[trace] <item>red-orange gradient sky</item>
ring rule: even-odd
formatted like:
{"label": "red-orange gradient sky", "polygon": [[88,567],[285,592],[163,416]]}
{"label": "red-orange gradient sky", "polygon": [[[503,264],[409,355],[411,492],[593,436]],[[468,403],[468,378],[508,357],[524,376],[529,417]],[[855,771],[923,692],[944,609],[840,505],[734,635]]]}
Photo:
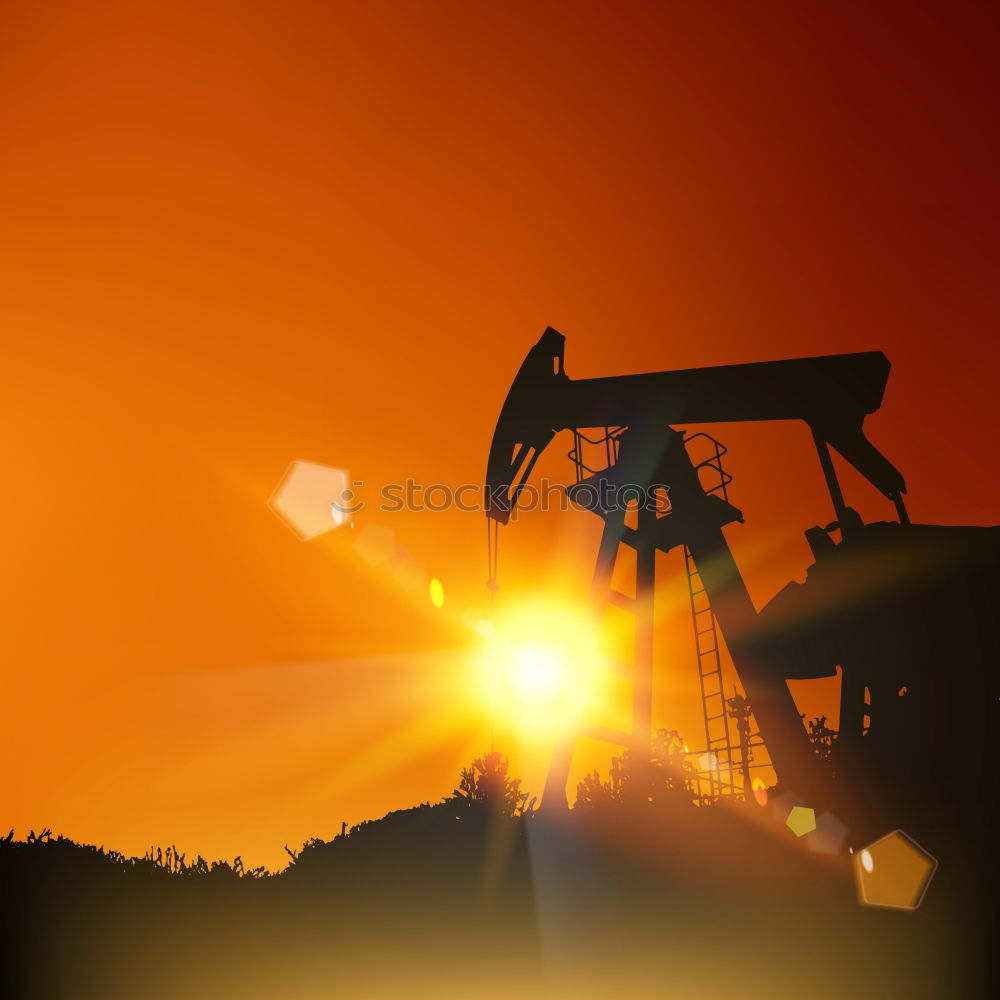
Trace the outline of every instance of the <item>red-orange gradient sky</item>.
{"label": "red-orange gradient sky", "polygon": [[[278,865],[284,844],[450,791],[459,767],[486,739],[467,687],[474,642],[457,617],[485,601],[485,534],[480,514],[391,514],[399,539],[446,587],[441,611],[355,558],[347,529],[302,544],[266,508],[269,493],[294,458],[344,467],[364,481],[479,482],[498,409],[520,358],[548,323],[567,334],[567,371],[577,377],[881,348],[894,363],[884,407],[868,424],[872,438],[907,475],[913,519],[945,523],[994,523],[998,282],[998,14],[994,4],[698,4],[22,2],[0,5],[0,293],[6,474],[2,494],[3,822],[21,832],[40,825],[135,852],[151,841]],[[735,500],[748,519],[729,534],[759,604],[809,562],[800,530],[830,516],[803,428],[773,425],[719,431],[731,448]],[[502,537],[501,603],[557,592],[570,603],[584,593],[597,534],[587,513],[527,516]],[[856,489],[852,497],[869,517],[889,516],[888,506]]]}

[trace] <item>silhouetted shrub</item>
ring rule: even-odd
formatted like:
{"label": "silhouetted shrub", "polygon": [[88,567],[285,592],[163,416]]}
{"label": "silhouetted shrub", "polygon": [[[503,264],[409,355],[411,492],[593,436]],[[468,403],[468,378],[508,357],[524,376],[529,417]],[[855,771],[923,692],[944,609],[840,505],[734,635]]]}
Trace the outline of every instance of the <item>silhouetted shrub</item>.
{"label": "silhouetted shrub", "polygon": [[616,805],[633,806],[647,804],[662,805],[668,803],[692,804],[697,797],[693,786],[698,772],[685,756],[683,740],[676,730],[660,729],[651,740],[648,752],[641,753],[630,747],[625,749],[621,756],[612,758],[607,780],[602,780],[598,771],[588,774],[578,785],[575,809],[600,809]]}
{"label": "silhouetted shrub", "polygon": [[536,799],[521,791],[521,779],[512,778],[509,774],[509,760],[498,752],[489,752],[474,760],[469,767],[462,770],[459,786],[450,798],[444,801],[469,809],[485,809],[503,815],[517,817],[529,815],[535,810]]}

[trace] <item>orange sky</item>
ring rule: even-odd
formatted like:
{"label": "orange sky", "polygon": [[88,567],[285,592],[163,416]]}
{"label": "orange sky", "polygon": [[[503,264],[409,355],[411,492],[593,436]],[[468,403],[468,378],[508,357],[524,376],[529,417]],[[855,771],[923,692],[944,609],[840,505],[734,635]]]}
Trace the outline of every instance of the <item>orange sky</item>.
{"label": "orange sky", "polygon": [[[392,514],[397,537],[446,587],[442,611],[356,559],[347,530],[299,543],[265,505],[290,460],[302,459],[346,468],[372,485],[410,476],[421,482],[479,482],[499,406],[522,356],[548,323],[567,334],[567,371],[578,377],[881,348],[894,363],[883,410],[868,421],[870,437],[907,476],[915,521],[993,523],[998,248],[997,13],[987,5],[907,4],[873,13],[864,5],[593,4],[21,3],[0,4],[0,235],[6,472],[3,505],[3,822],[21,832],[42,825],[135,852],[151,841],[279,865],[282,845],[450,791],[460,765],[485,744],[484,720],[468,693],[472,638],[457,620],[467,606],[485,606],[485,534],[480,514]],[[802,529],[831,516],[803,426],[721,428],[746,524],[728,530],[758,604],[808,564]],[[527,517],[502,533],[501,603],[557,592],[571,603],[585,593],[598,522],[580,512]],[[868,517],[889,517],[890,509],[846,477],[850,496]],[[539,471],[566,478],[562,443]],[[665,700],[661,722],[687,715]],[[523,761],[538,788],[538,762]]]}

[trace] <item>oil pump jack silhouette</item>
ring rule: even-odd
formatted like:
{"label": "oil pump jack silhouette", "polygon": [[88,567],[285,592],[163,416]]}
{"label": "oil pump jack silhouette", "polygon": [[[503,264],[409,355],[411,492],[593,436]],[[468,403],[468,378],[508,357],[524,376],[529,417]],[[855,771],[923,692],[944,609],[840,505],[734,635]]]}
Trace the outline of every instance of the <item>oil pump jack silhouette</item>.
{"label": "oil pump jack silhouette", "polygon": [[[998,529],[911,525],[904,505],[904,477],[865,437],[863,421],[881,405],[891,364],[882,352],[873,352],[578,380],[564,372],[564,335],[549,327],[525,357],[503,405],[490,448],[485,487],[486,514],[495,527],[508,523],[540,454],[561,429],[573,431],[576,479],[568,494],[605,521],[589,598],[589,613],[599,617],[608,603],[632,613],[635,625],[632,663],[618,666],[632,682],[632,727],[630,733],[567,725],[557,738],[541,805],[547,809],[566,808],[566,785],[576,737],[584,734],[621,745],[649,746],[652,713],[655,553],[683,547],[691,599],[708,750],[730,756],[728,788],[737,790],[719,656],[720,630],[781,787],[859,818],[858,801],[895,815],[925,800],[928,787],[948,783],[956,798],[996,795],[996,773],[970,778],[971,762],[955,767],[952,753],[978,754],[998,735],[996,661],[988,625],[998,598]],[[773,420],[803,420],[811,432],[836,519],[804,532],[815,559],[804,584],[791,583],[757,612],[722,529],[744,518],[728,499],[729,476],[722,469],[723,446],[705,434],[686,435],[674,425]],[[816,754],[785,680],[833,676],[841,668],[841,721],[832,761]],[[895,506],[897,522],[866,524],[845,500],[831,455],[831,447]],[[612,588],[612,574],[622,545],[634,550],[634,597]],[[621,504],[623,487],[660,495],[665,504]],[[604,456],[594,469],[584,459],[587,446]],[[708,458],[694,458],[695,444],[708,445]]]}

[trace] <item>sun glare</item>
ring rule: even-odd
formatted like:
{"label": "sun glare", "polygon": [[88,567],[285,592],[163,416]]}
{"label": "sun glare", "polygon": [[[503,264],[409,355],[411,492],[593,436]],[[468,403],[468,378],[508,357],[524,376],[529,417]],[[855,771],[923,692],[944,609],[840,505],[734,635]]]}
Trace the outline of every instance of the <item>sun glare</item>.
{"label": "sun glare", "polygon": [[559,693],[566,681],[566,664],[564,652],[556,647],[535,643],[522,646],[513,651],[513,679],[518,692],[526,698],[533,699],[549,698]]}
{"label": "sun glare", "polygon": [[595,698],[598,679],[593,642],[588,641],[588,630],[581,625],[580,616],[561,608],[542,608],[537,606],[510,614],[495,623],[495,629],[489,634],[480,633],[486,639],[481,665],[481,694],[495,720],[533,741],[550,739],[565,720],[579,718]]}

